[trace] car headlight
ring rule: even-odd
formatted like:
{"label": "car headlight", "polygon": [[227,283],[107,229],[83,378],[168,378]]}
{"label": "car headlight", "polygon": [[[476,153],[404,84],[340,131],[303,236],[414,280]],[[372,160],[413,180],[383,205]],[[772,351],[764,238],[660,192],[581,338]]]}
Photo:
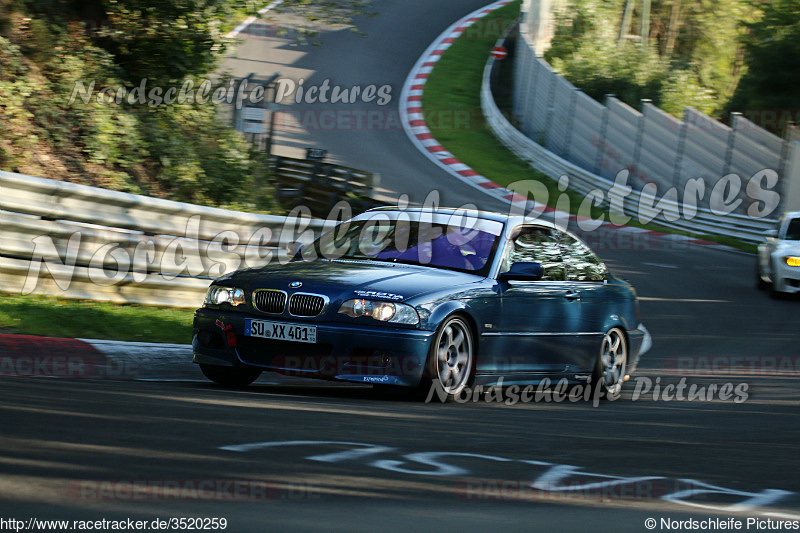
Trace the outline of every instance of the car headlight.
{"label": "car headlight", "polygon": [[216,285],[212,285],[209,289],[206,296],[205,303],[211,305],[216,305],[229,304],[233,306],[241,305],[245,303],[245,298],[244,291],[239,288],[228,287]]}
{"label": "car headlight", "polygon": [[787,265],[791,267],[800,267],[800,257],[796,256],[788,256],[784,258],[784,260]]}
{"label": "car headlight", "polygon": [[405,304],[383,301],[377,301],[362,299],[352,299],[344,302],[341,306],[338,312],[353,318],[365,316],[370,317],[378,321],[413,325],[419,323],[419,316],[414,308]]}

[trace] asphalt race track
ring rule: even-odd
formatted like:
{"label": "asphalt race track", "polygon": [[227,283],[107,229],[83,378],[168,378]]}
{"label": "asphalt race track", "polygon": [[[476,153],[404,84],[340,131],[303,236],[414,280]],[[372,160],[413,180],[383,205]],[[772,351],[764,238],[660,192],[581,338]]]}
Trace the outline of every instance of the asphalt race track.
{"label": "asphalt race track", "polygon": [[[158,380],[136,380],[122,372],[115,380],[0,377],[0,529],[20,529],[3,520],[22,520],[23,529],[36,529],[33,519],[82,521],[139,519],[153,530],[153,520],[196,519],[196,529],[211,528],[213,518],[225,518],[228,531],[647,531],[646,519],[656,519],[655,531],[685,530],[686,520],[705,521],[707,531],[739,519],[742,530],[763,531],[782,520],[800,521],[800,334],[797,299],[773,300],[755,289],[752,255],[663,239],[638,240],[607,232],[594,245],[613,271],[635,284],[641,300],[641,316],[655,343],[619,400],[594,406],[591,401],[543,401],[511,405],[483,401],[445,404],[423,403],[375,393],[370,387],[269,379],[243,390],[226,390],[206,382],[190,362],[165,364]],[[380,16],[361,21],[366,40],[345,31],[322,35],[325,46],[291,49],[291,67],[309,71],[309,80],[330,78],[343,85],[390,84],[397,101],[407,72],[430,42],[453,21],[484,4],[474,0],[379,0],[373,3]],[[345,164],[381,172],[386,193],[419,195],[435,184],[450,205],[472,202],[484,208],[502,209],[431,164],[399,130],[379,132],[294,132],[297,147],[310,143],[324,147]],[[675,399],[675,384],[702,390],[711,398]],[[264,38],[243,44],[238,55],[269,49]],[[263,71],[287,68],[261,56]],[[745,394],[721,398],[725,384]]]}

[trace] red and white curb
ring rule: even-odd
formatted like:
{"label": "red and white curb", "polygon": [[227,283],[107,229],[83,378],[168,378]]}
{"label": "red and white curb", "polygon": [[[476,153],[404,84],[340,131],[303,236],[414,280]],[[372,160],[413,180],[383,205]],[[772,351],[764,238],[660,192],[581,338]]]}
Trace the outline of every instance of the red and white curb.
{"label": "red and white curb", "polygon": [[192,362],[192,345],[111,341],[105,340],[60,338],[25,335],[0,334],[0,376],[13,376],[92,379],[145,380],[167,378],[177,379],[197,376],[200,372]]}
{"label": "red and white curb", "polygon": [[426,50],[412,69],[403,87],[400,102],[400,117],[405,131],[412,143],[433,162],[463,182],[475,188],[511,202],[519,199],[512,196],[512,192],[501,188],[460,161],[436,140],[427,126],[422,111],[422,97],[427,79],[444,52],[474,23],[495,10],[510,4],[513,0],[500,0],[476,11],[459,20],[442,33]]}
{"label": "red and white curb", "polygon": [[[570,224],[590,220],[560,211],[548,206],[537,205],[518,194],[495,183],[459,160],[442,146],[433,136],[425,121],[422,106],[423,93],[429,76],[444,53],[472,24],[496,10],[510,4],[514,0],[500,0],[473,12],[454,23],[441,34],[426,50],[418,60],[407,77],[402,90],[399,109],[402,125],[411,142],[429,159],[441,168],[467,185],[493,197],[501,199],[520,213],[536,212],[538,216],[546,213],[563,224],[568,220]],[[682,235],[666,233],[629,226],[618,226],[606,221],[600,227],[618,232],[626,232],[639,237],[658,238],[689,243],[708,245],[726,249],[731,248],[715,243]]]}
{"label": "red and white curb", "polygon": [[[28,335],[0,334],[0,377],[23,377],[131,381],[184,382],[211,383],[202,374],[198,365],[193,363],[193,347],[189,344],[176,344],[114,341],[108,340],[59,338]],[[256,383],[263,385],[302,386],[331,386],[327,383],[300,377],[283,375],[265,371]],[[353,384],[340,384],[345,387]]]}

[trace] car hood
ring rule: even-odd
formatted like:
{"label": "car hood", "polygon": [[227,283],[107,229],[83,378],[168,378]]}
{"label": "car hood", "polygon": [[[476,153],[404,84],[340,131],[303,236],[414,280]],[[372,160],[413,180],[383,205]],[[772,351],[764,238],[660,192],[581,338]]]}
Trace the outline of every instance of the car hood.
{"label": "car hood", "polygon": [[467,273],[422,266],[370,261],[328,260],[290,262],[284,265],[271,265],[258,269],[248,269],[224,276],[216,281],[221,285],[230,284],[249,291],[266,288],[283,290],[289,292],[306,292],[326,295],[333,300],[359,297],[398,301],[405,301],[421,294],[475,282],[484,278]]}
{"label": "car hood", "polygon": [[800,241],[780,241],[775,248],[775,252],[784,255],[800,255]]}

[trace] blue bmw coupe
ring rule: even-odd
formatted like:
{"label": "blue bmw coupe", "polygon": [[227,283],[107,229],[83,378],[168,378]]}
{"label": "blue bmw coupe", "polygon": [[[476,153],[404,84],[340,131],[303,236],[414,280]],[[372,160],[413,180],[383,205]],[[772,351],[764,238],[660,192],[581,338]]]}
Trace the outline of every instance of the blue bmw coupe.
{"label": "blue bmw coupe", "polygon": [[379,208],[352,218],[298,251],[292,261],[256,269],[241,269],[212,282],[203,307],[194,313],[194,360],[209,379],[226,386],[246,386],[267,370],[295,376],[417,388],[439,387],[451,399],[470,386],[539,384],[544,378],[597,385],[604,395],[616,395],[650,345],[650,336],[640,321],[636,294],[630,284],[612,275],[602,261],[574,235],[547,222],[478,211]]}

